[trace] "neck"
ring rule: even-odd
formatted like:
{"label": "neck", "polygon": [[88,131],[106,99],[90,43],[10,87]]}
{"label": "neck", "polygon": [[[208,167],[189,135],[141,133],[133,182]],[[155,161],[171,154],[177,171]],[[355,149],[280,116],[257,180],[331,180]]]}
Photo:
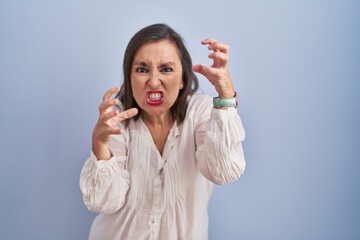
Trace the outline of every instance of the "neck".
{"label": "neck", "polygon": [[163,115],[154,117],[149,115],[145,114],[141,115],[142,120],[147,127],[160,154],[162,155],[166,140],[174,121],[170,113]]}
{"label": "neck", "polygon": [[172,125],[174,121],[173,118],[170,113],[165,114],[157,116],[151,116],[144,112],[141,116],[141,117],[143,121],[146,125],[150,125],[153,127],[163,127],[170,126]]}

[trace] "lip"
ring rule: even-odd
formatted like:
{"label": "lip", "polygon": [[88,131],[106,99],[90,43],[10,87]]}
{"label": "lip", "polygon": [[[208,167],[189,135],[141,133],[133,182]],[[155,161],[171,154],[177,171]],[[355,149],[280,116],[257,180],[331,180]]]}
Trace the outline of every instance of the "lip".
{"label": "lip", "polygon": [[[149,105],[153,106],[157,106],[161,105],[164,101],[164,93],[161,91],[147,91],[146,94],[146,101]],[[150,98],[150,94],[160,94],[160,99],[158,100],[154,100]]]}

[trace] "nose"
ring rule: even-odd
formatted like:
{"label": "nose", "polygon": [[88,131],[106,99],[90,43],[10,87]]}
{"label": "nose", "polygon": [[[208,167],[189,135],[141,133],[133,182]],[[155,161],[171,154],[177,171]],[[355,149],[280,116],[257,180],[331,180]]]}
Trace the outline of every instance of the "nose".
{"label": "nose", "polygon": [[147,83],[152,89],[156,89],[161,85],[161,81],[157,72],[156,71],[152,72],[149,76],[149,78],[147,82]]}

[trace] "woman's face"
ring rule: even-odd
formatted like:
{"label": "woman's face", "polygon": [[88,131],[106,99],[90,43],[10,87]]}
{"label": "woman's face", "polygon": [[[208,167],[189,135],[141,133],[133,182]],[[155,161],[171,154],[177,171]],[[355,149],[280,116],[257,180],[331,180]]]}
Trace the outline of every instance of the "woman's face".
{"label": "woman's face", "polygon": [[168,40],[163,40],[158,42],[153,42],[147,43],[140,47],[135,56],[134,59],[131,70],[131,83],[133,92],[133,96],[139,106],[145,113],[151,117],[160,117],[170,113],[170,109],[173,105],[178,97],[179,91],[182,87],[182,66],[176,45]]}

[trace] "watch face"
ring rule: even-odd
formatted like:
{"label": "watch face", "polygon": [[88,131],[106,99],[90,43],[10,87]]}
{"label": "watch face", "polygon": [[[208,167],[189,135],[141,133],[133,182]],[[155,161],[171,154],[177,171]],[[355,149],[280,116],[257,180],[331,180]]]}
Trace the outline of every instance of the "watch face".
{"label": "watch face", "polygon": [[235,90],[235,95],[234,95],[236,106],[235,106],[237,109],[238,105],[238,96],[236,91]]}

